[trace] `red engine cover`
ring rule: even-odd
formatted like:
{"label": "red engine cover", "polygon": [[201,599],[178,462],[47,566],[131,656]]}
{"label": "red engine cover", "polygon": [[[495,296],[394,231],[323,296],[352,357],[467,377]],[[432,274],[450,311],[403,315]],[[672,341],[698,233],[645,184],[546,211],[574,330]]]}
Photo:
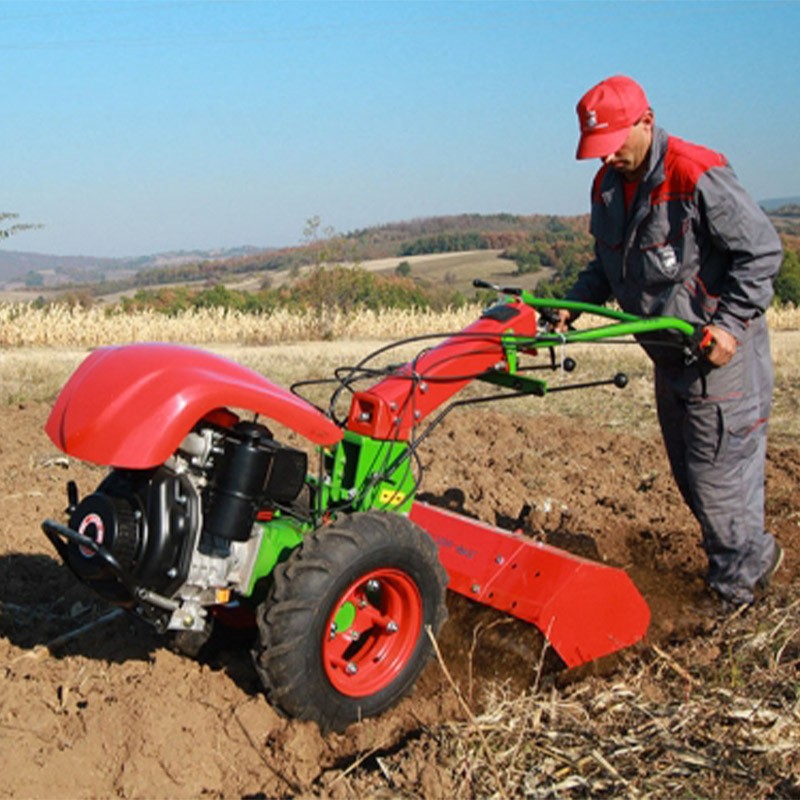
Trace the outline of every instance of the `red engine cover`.
{"label": "red engine cover", "polygon": [[57,446],[70,455],[99,464],[134,469],[149,468],[162,463],[172,454],[195,424],[210,413],[222,407],[240,408],[255,412],[286,426],[319,445],[330,446],[342,439],[342,430],[310,404],[249,369],[222,357],[190,347],[156,343],[102,348],[91,353],[71,377],[61,392],[46,424],[46,432]]}

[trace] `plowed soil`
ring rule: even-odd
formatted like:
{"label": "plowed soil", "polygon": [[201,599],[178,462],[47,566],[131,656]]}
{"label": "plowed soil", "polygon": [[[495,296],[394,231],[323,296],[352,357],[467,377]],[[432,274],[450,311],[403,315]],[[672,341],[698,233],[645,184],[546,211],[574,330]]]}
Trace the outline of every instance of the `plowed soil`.
{"label": "plowed soil", "polygon": [[[372,753],[407,753],[407,786],[394,786],[412,796],[445,797],[452,789],[451,777],[434,752],[419,745],[424,729],[463,717],[463,711],[437,662],[430,664],[411,696],[382,717],[324,737],[314,725],[283,719],[262,696],[243,633],[196,662],[169,650],[165,640],[138,621],[117,613],[75,582],[39,529],[42,518],[61,516],[66,480],[75,480],[85,494],[98,483],[104,471],[63,457],[42,432],[48,407],[35,404],[0,409],[0,795],[7,797],[220,797],[353,796],[342,776]],[[655,431],[610,431],[597,424],[545,416],[519,416],[484,411],[453,414],[426,444],[424,490],[428,498],[505,528],[520,529],[538,540],[625,568],[645,596],[654,615],[647,640],[624,656],[630,660],[649,646],[702,637],[708,619],[699,608],[704,564],[697,527],[674,488],[660,442]],[[520,690],[531,685],[538,668],[543,639],[533,628],[451,596],[450,619],[441,633],[442,657],[467,699],[479,707],[482,686],[499,679]],[[800,447],[788,442],[769,447],[768,522],[786,549],[786,562],[777,580],[778,588],[797,580],[800,559],[796,498],[800,489]],[[618,664],[613,656],[593,670],[612,677]],[[587,667],[565,679],[586,680]],[[85,631],[65,640],[59,638],[85,627]]]}

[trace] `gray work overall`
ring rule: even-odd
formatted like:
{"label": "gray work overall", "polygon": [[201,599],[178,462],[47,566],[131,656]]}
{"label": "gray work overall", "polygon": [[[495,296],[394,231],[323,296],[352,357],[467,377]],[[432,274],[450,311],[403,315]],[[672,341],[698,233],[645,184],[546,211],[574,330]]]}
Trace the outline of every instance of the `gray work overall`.
{"label": "gray work overall", "polygon": [[739,349],[729,364],[715,369],[703,359],[688,365],[677,341],[648,337],[642,343],[654,362],[658,417],[673,473],[682,494],[700,524],[709,561],[708,584],[733,603],[751,603],[756,582],[767,571],[775,555],[775,540],[764,529],[764,478],[767,428],[773,384],[768,332],[763,314],[772,299],[772,282],[782,263],[781,241],[767,217],[742,188],[724,156],[670,136],[656,126],[646,173],[628,210],[625,205],[621,176],[604,165],[593,183],[591,231],[595,239],[595,258],[579,276],[568,298],[601,304],[613,296],[624,310],[641,316],[672,315],[701,327],[711,323],[733,334]]}

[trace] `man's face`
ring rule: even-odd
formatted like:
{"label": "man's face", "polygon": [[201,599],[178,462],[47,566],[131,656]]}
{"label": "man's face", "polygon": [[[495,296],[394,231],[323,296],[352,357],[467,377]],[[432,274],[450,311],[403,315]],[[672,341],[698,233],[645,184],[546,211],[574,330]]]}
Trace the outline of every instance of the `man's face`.
{"label": "man's face", "polygon": [[652,112],[648,110],[642,118],[631,128],[625,141],[616,152],[602,158],[603,163],[610,166],[621,174],[623,178],[630,181],[639,180],[645,171],[648,153],[652,142],[653,124],[654,120]]}

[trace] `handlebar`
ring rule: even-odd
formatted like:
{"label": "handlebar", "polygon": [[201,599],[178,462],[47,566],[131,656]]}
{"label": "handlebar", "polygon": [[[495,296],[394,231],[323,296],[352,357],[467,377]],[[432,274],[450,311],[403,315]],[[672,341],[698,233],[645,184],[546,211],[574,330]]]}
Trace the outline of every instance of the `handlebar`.
{"label": "handlebar", "polygon": [[[702,335],[702,331],[685,321],[675,317],[642,317],[622,311],[579,301],[544,298],[537,297],[526,290],[516,287],[502,287],[476,278],[472,284],[477,288],[491,289],[510,296],[517,297],[524,303],[542,312],[565,309],[573,312],[590,314],[612,320],[614,323],[583,330],[570,330],[564,333],[554,334],[544,333],[536,337],[536,346],[553,346],[566,343],[595,341],[613,337],[651,333],[657,331],[674,331],[684,336],[695,346],[699,345]],[[552,317],[543,312],[546,320],[553,322]]]}

